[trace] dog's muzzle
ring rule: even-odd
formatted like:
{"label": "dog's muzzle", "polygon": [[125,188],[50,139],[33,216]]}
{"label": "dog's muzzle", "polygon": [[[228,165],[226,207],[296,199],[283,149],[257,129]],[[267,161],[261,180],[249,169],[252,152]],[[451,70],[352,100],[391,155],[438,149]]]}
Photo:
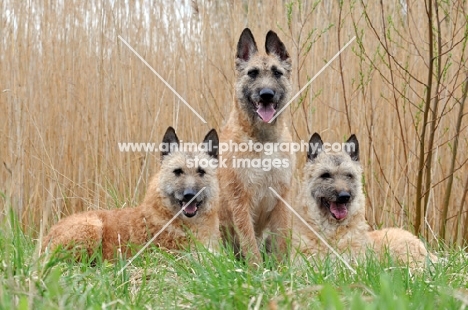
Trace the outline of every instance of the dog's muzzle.
{"label": "dog's muzzle", "polygon": [[329,210],[329,211],[336,220],[341,221],[345,219],[347,217],[348,213],[348,203],[350,202],[351,198],[350,192],[342,191],[338,193],[338,194],[335,201],[330,200],[325,198],[321,198],[321,202],[324,207]]}
{"label": "dog's muzzle", "polygon": [[196,215],[199,208],[203,201],[204,200],[201,200],[197,202],[197,199],[192,199],[196,196],[197,192],[196,192],[192,189],[186,189],[183,195],[183,199],[178,201],[182,209],[184,207],[183,214],[186,216],[190,218]]}
{"label": "dog's muzzle", "polygon": [[264,122],[268,122],[272,119],[276,112],[276,109],[277,105],[273,101],[275,95],[275,91],[269,88],[264,88],[259,91],[260,100],[256,104],[257,111],[256,109],[256,111],[259,116]]}

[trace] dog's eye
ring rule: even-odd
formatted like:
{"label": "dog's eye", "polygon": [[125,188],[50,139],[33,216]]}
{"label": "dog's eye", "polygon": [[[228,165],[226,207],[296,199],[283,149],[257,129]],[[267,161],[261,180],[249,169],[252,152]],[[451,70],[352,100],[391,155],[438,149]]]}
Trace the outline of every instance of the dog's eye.
{"label": "dog's eye", "polygon": [[179,176],[184,173],[182,169],[176,169],[172,172],[177,176]]}
{"label": "dog's eye", "polygon": [[350,179],[353,179],[354,178],[353,174],[347,174],[346,177]]}
{"label": "dog's eye", "polygon": [[274,69],[273,72],[274,76],[278,78],[282,76],[283,74],[282,72],[276,69]]}
{"label": "dog's eye", "polygon": [[248,73],[249,77],[254,78],[258,76],[259,72],[259,70],[257,69],[251,69],[253,70],[249,70]]}
{"label": "dog's eye", "polygon": [[198,167],[197,172],[202,178],[204,176],[206,172],[204,172],[206,171],[200,168],[199,169]]}
{"label": "dog's eye", "polygon": [[327,179],[331,177],[330,173],[326,172],[327,173],[323,173],[320,177],[320,178],[325,179]]}

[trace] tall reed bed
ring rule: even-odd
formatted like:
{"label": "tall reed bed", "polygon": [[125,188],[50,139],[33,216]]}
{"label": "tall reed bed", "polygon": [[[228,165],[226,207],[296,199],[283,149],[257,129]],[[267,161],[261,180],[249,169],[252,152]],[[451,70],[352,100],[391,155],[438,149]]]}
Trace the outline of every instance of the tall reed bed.
{"label": "tall reed bed", "polygon": [[[391,4],[325,1],[273,1],[266,3],[251,1],[130,1],[126,2],[62,1],[22,1],[4,0],[0,6],[0,110],[3,116],[0,125],[0,191],[4,210],[11,206],[30,233],[37,233],[41,224],[46,227],[62,216],[88,209],[134,206],[141,200],[150,177],[158,169],[159,153],[119,152],[118,142],[159,142],[167,126],[174,126],[182,139],[199,141],[208,128],[221,128],[230,110],[233,94],[235,44],[243,28],[251,28],[261,47],[267,30],[274,29],[285,43],[293,59],[293,82],[296,92],[343,46],[356,35],[356,41],[336,59],[286,111],[289,124],[295,140],[306,140],[317,130],[326,141],[342,141],[354,132],[360,140],[367,205],[367,218],[373,226],[403,226],[422,234],[429,240],[443,239],[447,242],[461,244],[468,239],[468,181],[466,115],[468,12],[467,2],[395,2]],[[208,124],[202,123],[117,37],[122,37],[202,115]],[[299,154],[296,183],[300,180],[305,154]]]}

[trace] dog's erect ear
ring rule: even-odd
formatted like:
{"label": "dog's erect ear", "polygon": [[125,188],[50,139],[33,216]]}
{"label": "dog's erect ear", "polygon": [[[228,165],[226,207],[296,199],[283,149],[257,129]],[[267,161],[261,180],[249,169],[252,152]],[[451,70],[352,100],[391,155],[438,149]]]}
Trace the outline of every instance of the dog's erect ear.
{"label": "dog's erect ear", "polygon": [[207,134],[204,139],[203,142],[204,143],[206,148],[205,150],[207,154],[216,159],[218,159],[218,155],[219,141],[218,135],[215,129],[211,129]]}
{"label": "dog's erect ear", "polygon": [[314,161],[319,154],[319,153],[323,151],[323,142],[319,134],[318,133],[314,133],[311,137],[309,141],[309,146],[308,150],[307,159],[309,161]]}
{"label": "dog's erect ear", "polygon": [[168,127],[165,134],[164,135],[163,140],[161,144],[161,160],[167,155],[169,154],[178,148],[179,144],[179,140],[176,134],[174,129],[172,127]]}
{"label": "dog's erect ear", "polygon": [[359,143],[357,138],[353,133],[347,141],[346,140],[345,148],[345,152],[350,156],[352,160],[357,161],[359,161]]}
{"label": "dog's erect ear", "polygon": [[248,61],[253,55],[257,53],[258,49],[252,33],[249,28],[245,28],[242,33],[239,39],[237,46],[237,53],[236,57],[241,60],[246,61]]}
{"label": "dog's erect ear", "polygon": [[276,33],[270,30],[267,34],[266,36],[266,40],[265,45],[266,53],[269,55],[273,54],[278,56],[281,60],[282,61],[284,61],[290,58],[285,46],[281,40],[279,38]]}

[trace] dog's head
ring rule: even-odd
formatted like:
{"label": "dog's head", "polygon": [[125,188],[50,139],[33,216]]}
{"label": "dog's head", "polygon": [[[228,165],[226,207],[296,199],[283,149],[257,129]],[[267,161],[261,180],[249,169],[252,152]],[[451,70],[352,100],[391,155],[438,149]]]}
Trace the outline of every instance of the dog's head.
{"label": "dog's head", "polygon": [[[181,145],[177,136],[173,128],[169,127],[164,136],[161,146],[162,150],[161,155],[161,167],[158,177],[158,183],[167,205],[169,205],[173,213],[177,213],[183,208],[183,218],[188,219],[197,217],[197,215],[212,211],[219,193],[218,183],[216,175],[216,170],[218,163],[218,150],[219,142],[217,132],[213,129],[206,135],[202,143],[198,145],[193,143],[189,144]],[[193,150],[197,147],[197,151]]]}
{"label": "dog's head", "polygon": [[252,122],[266,123],[270,122],[285,105],[289,99],[291,90],[290,76],[291,74],[291,59],[284,45],[275,32],[269,31],[266,36],[265,49],[267,54],[259,53],[253,35],[247,27],[242,33],[237,45],[236,64],[237,75],[236,92],[237,101],[240,105],[241,111],[246,112]]}
{"label": "dog's head", "polygon": [[344,144],[333,144],[323,143],[320,135],[314,133],[309,142],[309,147],[305,169],[305,183],[304,181],[306,199],[310,199],[309,205],[313,210],[308,211],[318,213],[330,222],[334,222],[344,224],[358,212],[363,212],[364,204],[361,179],[362,173],[362,169],[359,162],[359,146],[357,138],[353,134]]}

